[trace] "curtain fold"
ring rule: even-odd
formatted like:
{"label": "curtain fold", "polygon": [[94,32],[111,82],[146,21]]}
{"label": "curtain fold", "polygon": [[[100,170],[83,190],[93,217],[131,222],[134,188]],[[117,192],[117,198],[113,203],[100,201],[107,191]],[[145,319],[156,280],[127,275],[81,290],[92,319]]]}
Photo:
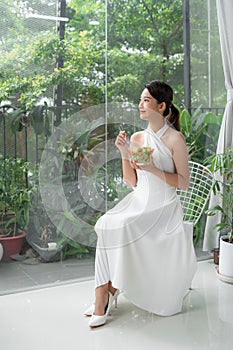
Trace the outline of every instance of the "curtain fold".
{"label": "curtain fold", "polygon": [[[223,153],[229,146],[233,147],[233,20],[232,22],[233,14],[233,0],[216,0],[218,21],[220,40],[222,60],[225,79],[225,84],[227,91],[227,101],[220,131],[216,153],[218,154]],[[214,226],[221,221],[221,214],[208,217],[207,218],[204,236],[203,251],[210,251],[214,248],[218,247],[218,233]],[[218,195],[214,196],[213,193],[210,198],[209,208],[222,203],[222,198]],[[216,178],[220,179],[220,175],[216,174]]]}

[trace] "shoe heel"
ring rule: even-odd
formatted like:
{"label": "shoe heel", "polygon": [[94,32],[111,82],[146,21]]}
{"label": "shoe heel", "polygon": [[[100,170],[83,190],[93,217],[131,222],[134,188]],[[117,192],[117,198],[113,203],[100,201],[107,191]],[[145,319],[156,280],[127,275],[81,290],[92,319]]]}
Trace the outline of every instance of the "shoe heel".
{"label": "shoe heel", "polygon": [[114,297],[115,308],[119,307],[118,306],[118,298],[120,294],[120,290],[116,290],[116,291],[113,297]]}

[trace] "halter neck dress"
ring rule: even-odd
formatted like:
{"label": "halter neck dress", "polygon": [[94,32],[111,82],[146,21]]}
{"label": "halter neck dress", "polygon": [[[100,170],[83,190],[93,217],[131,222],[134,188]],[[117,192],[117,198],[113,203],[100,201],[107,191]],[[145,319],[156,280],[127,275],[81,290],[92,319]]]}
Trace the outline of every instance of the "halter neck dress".
{"label": "halter neck dress", "polygon": [[[183,224],[183,213],[175,188],[167,184],[152,173],[142,170],[137,170],[138,183],[134,190],[130,193],[112,209],[108,211],[96,222],[95,229],[98,237],[95,264],[95,287],[105,284],[112,280],[113,287],[122,290],[127,298],[138,307],[153,313],[164,316],[172,315],[181,311],[183,298],[190,286],[197,266],[192,237]],[[175,170],[171,152],[161,139],[169,126],[167,122],[158,132],[154,132],[150,127],[144,130],[144,144],[154,149],[152,155],[155,165],[162,170],[173,173]]]}

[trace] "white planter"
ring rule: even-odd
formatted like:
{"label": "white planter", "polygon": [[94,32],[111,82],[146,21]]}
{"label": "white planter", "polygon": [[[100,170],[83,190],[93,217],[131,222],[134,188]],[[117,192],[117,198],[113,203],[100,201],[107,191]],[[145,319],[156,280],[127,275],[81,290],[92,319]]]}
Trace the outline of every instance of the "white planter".
{"label": "white planter", "polygon": [[233,283],[233,244],[232,244],[225,241],[223,240],[227,238],[227,236],[222,236],[220,240],[220,247],[219,266],[219,275],[220,279],[226,282],[228,282]]}
{"label": "white planter", "polygon": [[3,254],[3,247],[1,243],[0,244],[0,261],[1,261]]}

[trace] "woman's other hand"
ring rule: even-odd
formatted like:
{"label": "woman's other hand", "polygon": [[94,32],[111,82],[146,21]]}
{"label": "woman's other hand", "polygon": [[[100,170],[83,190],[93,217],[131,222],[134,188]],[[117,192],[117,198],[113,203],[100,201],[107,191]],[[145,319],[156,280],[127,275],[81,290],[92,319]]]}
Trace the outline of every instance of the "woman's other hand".
{"label": "woman's other hand", "polygon": [[120,131],[116,139],[115,143],[116,147],[120,150],[121,154],[125,157],[129,158],[129,155],[128,151],[129,147],[129,140],[127,135],[125,131],[123,130],[121,131]]}

